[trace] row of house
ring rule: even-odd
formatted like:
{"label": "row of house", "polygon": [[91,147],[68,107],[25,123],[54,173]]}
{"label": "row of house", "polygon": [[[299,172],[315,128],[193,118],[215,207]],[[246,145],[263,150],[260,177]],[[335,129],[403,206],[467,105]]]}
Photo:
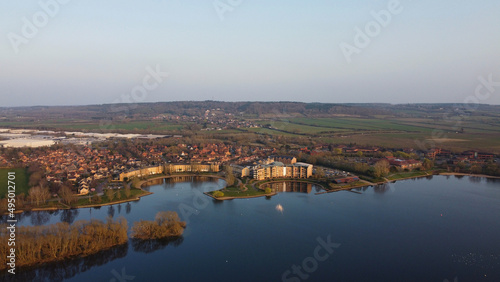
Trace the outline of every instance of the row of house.
{"label": "row of house", "polygon": [[389,163],[391,165],[401,169],[405,169],[412,170],[416,168],[418,168],[422,166],[422,162],[420,161],[411,159],[409,160],[400,159],[392,157],[386,157],[386,159]]}
{"label": "row of house", "polygon": [[124,182],[125,178],[130,179],[136,177],[141,177],[159,174],[180,173],[186,172],[190,173],[195,172],[212,172],[214,173],[219,172],[220,167],[219,164],[200,164],[194,163],[192,164],[170,164],[158,166],[148,167],[121,173],[119,176],[119,180]]}
{"label": "row of house", "polygon": [[436,159],[437,157],[448,158],[453,155],[457,158],[459,158],[471,160],[489,160],[494,159],[495,155],[491,153],[481,152],[476,151],[472,150],[465,151],[461,153],[455,154],[448,150],[446,150],[439,148],[433,148],[435,149],[428,150],[425,155],[428,158],[432,159]]}

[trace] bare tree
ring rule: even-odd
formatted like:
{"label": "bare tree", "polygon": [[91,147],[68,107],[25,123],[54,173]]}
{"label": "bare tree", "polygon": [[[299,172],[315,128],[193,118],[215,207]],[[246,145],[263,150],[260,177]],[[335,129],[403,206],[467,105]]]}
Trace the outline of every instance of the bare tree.
{"label": "bare tree", "polygon": [[50,193],[48,189],[49,188],[42,188],[39,186],[35,186],[29,190],[29,196],[31,197],[31,201],[34,201],[36,205],[36,206],[40,206],[40,205],[45,203],[50,197]]}
{"label": "bare tree", "polygon": [[75,201],[76,199],[76,198],[73,192],[68,186],[64,185],[63,184],[59,190],[58,194],[61,198],[63,202],[69,205]]}
{"label": "bare tree", "polygon": [[111,189],[107,189],[106,191],[106,195],[109,201],[111,202],[113,200],[115,192],[114,194],[114,191]]}
{"label": "bare tree", "polygon": [[374,175],[376,178],[386,176],[389,172],[389,170],[390,166],[388,161],[386,160],[380,160],[382,161],[378,161],[374,166]]}
{"label": "bare tree", "polygon": [[127,184],[125,187],[125,191],[124,191],[126,198],[130,198],[131,194],[131,190],[129,186]]}
{"label": "bare tree", "polygon": [[226,173],[225,179],[228,187],[234,185],[235,181],[235,176],[233,174],[233,170],[231,166],[227,165],[225,168],[225,175]]}

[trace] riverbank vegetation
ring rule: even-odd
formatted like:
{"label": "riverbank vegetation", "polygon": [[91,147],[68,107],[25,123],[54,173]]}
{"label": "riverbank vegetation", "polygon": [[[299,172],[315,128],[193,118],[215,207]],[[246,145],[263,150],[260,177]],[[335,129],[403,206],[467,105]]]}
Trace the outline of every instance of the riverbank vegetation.
{"label": "riverbank vegetation", "polygon": [[182,235],[184,230],[186,226],[185,222],[181,221],[177,213],[170,211],[163,211],[156,214],[154,221],[150,221],[142,220],[133,224],[131,237],[133,238],[146,240],[157,239],[164,239],[178,237]]}
{"label": "riverbank vegetation", "polygon": [[[100,220],[81,220],[70,224],[66,222],[60,222],[52,225],[28,226],[17,227],[15,234],[15,245],[9,245],[9,240],[11,232],[7,224],[0,225],[0,271],[5,270],[10,262],[10,249],[15,247],[15,266],[20,267],[58,261],[92,255],[108,249],[128,243],[128,223],[123,217],[115,220],[110,217],[105,222]],[[180,238],[186,226],[185,222],[181,221],[177,213],[169,211],[163,211],[157,213],[154,221],[145,221],[135,222],[132,228],[131,237],[137,240],[148,240],[169,239],[174,240]]]}
{"label": "riverbank vegetation", "polygon": [[[105,222],[98,220],[86,220],[78,221],[71,225],[67,223],[62,222],[46,226],[27,226],[17,227],[15,240],[16,258],[15,263],[17,267],[62,260],[73,257],[90,255],[109,248],[119,245],[124,244],[128,242],[127,230],[128,228],[127,221],[123,218],[116,220],[110,218]],[[10,233],[5,224],[0,227],[0,270],[7,269],[9,251],[12,246],[8,246]]]}
{"label": "riverbank vegetation", "polygon": [[[151,193],[140,189],[132,189],[128,188],[122,189],[106,189],[103,195],[95,192],[82,196],[78,196],[71,191],[66,186],[62,186],[59,192],[56,196],[51,196],[47,188],[42,188],[38,186],[30,189],[27,197],[24,193],[15,196],[16,210],[19,211],[41,210],[78,208],[99,205],[107,205],[115,203],[120,203],[126,201],[132,201]],[[0,200],[0,214],[6,214],[8,206],[6,197]]]}

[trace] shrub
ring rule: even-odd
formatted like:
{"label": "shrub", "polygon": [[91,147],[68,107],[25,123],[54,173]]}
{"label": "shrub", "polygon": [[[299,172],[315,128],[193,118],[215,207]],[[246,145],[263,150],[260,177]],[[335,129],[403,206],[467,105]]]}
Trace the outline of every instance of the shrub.
{"label": "shrub", "polygon": [[268,187],[269,188],[265,188],[265,192],[266,194],[270,194],[272,191],[272,189]]}
{"label": "shrub", "polygon": [[167,212],[158,212],[155,217],[155,221],[148,221],[142,220],[139,222],[135,222],[132,228],[132,233],[131,237],[139,239],[149,240],[154,239],[160,239],[174,237],[178,237],[182,235],[185,227],[186,227],[186,222],[181,221],[177,213],[169,211]]}
{"label": "shrub", "polygon": [[225,196],[224,195],[224,193],[220,191],[215,191],[213,194],[213,196],[217,198]]}

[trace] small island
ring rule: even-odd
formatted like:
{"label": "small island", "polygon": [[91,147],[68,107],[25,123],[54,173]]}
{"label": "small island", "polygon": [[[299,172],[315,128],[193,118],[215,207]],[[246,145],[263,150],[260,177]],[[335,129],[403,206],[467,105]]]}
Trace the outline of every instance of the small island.
{"label": "small island", "polygon": [[[21,267],[60,261],[77,257],[86,257],[114,247],[124,245],[129,241],[127,220],[122,217],[115,220],[110,217],[105,222],[100,220],[80,220],[72,224],[64,223],[58,223],[46,226],[27,226],[19,227],[16,233],[16,254],[10,254],[9,240],[10,232],[7,224],[0,225],[0,271],[7,269],[10,262],[17,267]],[[181,220],[176,212],[168,211],[161,211],[156,214],[154,222],[142,220],[133,224],[130,237],[134,240],[170,240],[180,238],[187,224]]]}

